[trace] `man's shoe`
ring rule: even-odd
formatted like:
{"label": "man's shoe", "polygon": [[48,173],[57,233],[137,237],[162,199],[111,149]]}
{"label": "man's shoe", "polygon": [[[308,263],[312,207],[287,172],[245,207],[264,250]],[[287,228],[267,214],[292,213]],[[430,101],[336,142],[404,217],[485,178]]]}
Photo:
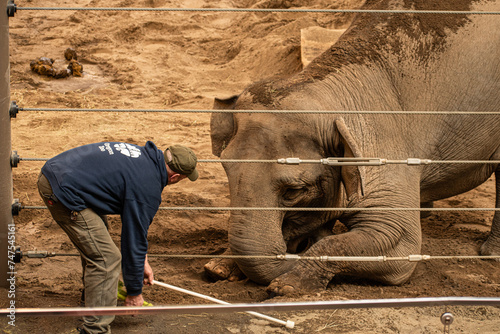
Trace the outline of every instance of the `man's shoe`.
{"label": "man's shoe", "polygon": [[77,333],[80,334],[90,334],[82,328],[78,327],[77,328]]}

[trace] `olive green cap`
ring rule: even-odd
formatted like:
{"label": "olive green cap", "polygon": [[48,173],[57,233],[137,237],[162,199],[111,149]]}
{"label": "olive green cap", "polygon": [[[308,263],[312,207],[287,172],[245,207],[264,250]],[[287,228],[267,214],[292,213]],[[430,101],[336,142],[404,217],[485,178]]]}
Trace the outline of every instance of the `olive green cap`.
{"label": "olive green cap", "polygon": [[[185,146],[179,145],[173,145],[167,148],[164,153],[165,160],[170,169],[175,172],[180,174],[185,175],[192,181],[196,181],[199,175],[196,169],[197,162],[197,158],[193,151]],[[167,150],[170,151],[172,158],[169,162],[167,155]]]}

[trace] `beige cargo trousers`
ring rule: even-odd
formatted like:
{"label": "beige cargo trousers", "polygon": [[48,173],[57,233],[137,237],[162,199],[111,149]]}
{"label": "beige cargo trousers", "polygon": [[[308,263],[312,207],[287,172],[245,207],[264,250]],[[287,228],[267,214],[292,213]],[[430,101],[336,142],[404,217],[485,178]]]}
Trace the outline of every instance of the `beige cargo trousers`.
{"label": "beige cargo trousers", "polygon": [[[85,307],[117,306],[117,296],[118,282],[121,265],[121,252],[111,238],[105,217],[101,217],[91,209],[85,209],[79,212],[71,211],[58,201],[53,193],[52,188],[46,177],[41,172],[37,184],[40,195],[47,206],[53,218],[64,231],[81,254],[83,270],[83,278],[85,290]],[[114,320],[114,316],[83,316],[84,323],[82,327],[88,333],[110,333],[110,323]]]}

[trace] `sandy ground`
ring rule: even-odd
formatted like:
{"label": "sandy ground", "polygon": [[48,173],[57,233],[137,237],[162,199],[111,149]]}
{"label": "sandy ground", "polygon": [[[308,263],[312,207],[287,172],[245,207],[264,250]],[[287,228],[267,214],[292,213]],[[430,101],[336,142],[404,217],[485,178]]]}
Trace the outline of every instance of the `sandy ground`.
{"label": "sandy ground", "polygon": [[[238,93],[249,83],[267,77],[300,70],[300,29],[313,26],[335,29],[346,28],[352,17],[348,15],[275,13],[271,14],[193,12],[125,12],[19,11],[10,21],[11,96],[21,107],[193,109],[210,109],[214,97],[227,97]],[[87,113],[22,111],[12,122],[12,147],[23,157],[49,157],[76,146],[99,141],[124,141],[143,145],[149,139],[161,148],[177,142],[192,147],[201,159],[216,159],[211,153],[208,113]],[[439,318],[446,307],[299,311],[270,314],[297,322],[292,331],[243,314],[118,316],[112,326],[114,333],[397,333],[439,333],[444,330]],[[495,262],[474,260],[438,260],[419,264],[410,281],[402,286],[385,286],[365,280],[335,278],[326,290],[303,296],[274,298],[270,301],[331,300],[448,296],[500,296],[500,264]],[[221,254],[227,247],[227,213],[214,211],[159,211],[150,230],[150,254]],[[77,307],[80,299],[80,263],[77,257],[55,257],[44,259],[25,259],[17,267],[16,307]],[[492,212],[435,212],[423,220],[423,254],[440,255],[475,255],[489,232]],[[212,282],[203,275],[204,260],[152,258],[151,263],[158,280],[236,303],[269,301],[264,287],[246,280],[235,282]],[[200,179],[196,183],[186,182],[165,188],[162,206],[229,206],[227,180],[218,163],[200,163]],[[17,228],[16,241],[23,251],[36,249],[65,253],[76,252],[67,237],[51,219],[47,211],[25,209],[15,219]],[[108,0],[105,7],[222,7],[266,7],[351,8],[361,5],[359,0],[329,1],[315,0],[299,1]],[[451,328],[453,333],[496,333],[500,324],[500,309],[493,307],[468,307],[455,306],[446,308],[456,316]],[[0,331],[4,333],[73,333],[80,320],[74,317],[25,318],[17,316],[14,328],[4,319],[0,319]],[[75,49],[84,68],[84,76],[55,79],[40,76],[30,71],[30,62],[42,56],[54,58],[59,69],[68,66],[63,54],[68,46]],[[36,191],[36,178],[43,163],[22,161],[14,171],[14,198],[19,198],[23,205],[43,205]],[[470,193],[436,203],[436,207],[494,207],[494,181],[490,180]],[[146,299],[156,305],[187,305],[207,302],[158,287],[145,288]],[[90,7],[103,6],[98,0],[17,1],[18,6]],[[111,216],[111,233],[118,244],[120,227],[119,219]],[[9,301],[2,289],[0,307],[5,307]]]}

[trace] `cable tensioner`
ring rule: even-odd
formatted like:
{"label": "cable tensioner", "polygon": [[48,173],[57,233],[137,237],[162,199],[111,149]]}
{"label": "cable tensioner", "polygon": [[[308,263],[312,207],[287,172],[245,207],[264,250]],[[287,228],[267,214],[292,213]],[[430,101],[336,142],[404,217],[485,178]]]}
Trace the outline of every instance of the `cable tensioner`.
{"label": "cable tensioner", "polygon": [[14,2],[14,0],[9,0],[7,4],[7,16],[10,17],[14,17],[14,16],[17,11],[17,6]]}
{"label": "cable tensioner", "polygon": [[12,168],[14,168],[18,166],[18,164],[20,161],[21,160],[19,154],[18,156],[17,151],[12,151],[11,153],[10,160],[10,164]]}
{"label": "cable tensioner", "polygon": [[16,263],[20,263],[22,258],[24,257],[31,258],[42,258],[53,257],[57,255],[55,252],[41,251],[34,250],[25,252],[25,253],[22,252],[20,246],[17,246],[15,250],[14,262]]}
{"label": "cable tensioner", "polygon": [[9,110],[10,118],[16,118],[17,115],[20,109],[16,102],[17,101],[11,101],[11,102]]}
{"label": "cable tensioner", "polygon": [[20,203],[19,199],[14,199],[12,205],[12,216],[18,216],[22,208],[22,204]]}

